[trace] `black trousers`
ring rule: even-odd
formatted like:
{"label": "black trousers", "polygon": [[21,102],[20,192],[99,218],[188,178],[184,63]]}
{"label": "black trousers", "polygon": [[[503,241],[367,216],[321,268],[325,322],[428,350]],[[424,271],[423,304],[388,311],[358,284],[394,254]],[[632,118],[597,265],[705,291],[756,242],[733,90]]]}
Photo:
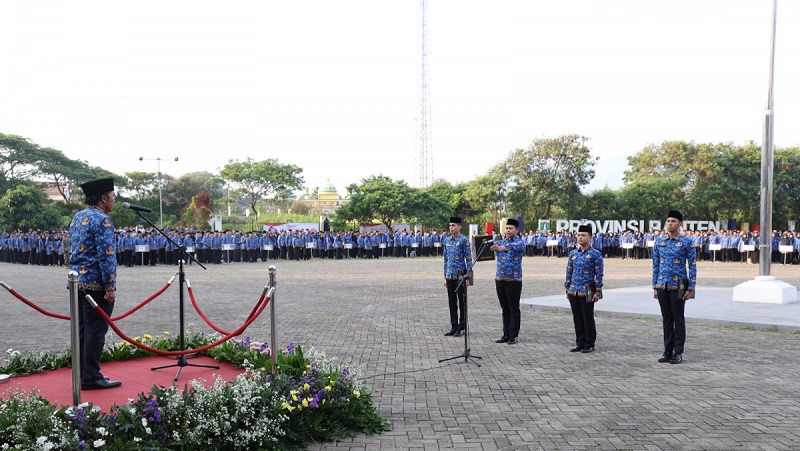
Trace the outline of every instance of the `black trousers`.
{"label": "black trousers", "polygon": [[101,291],[89,291],[79,290],[80,308],[79,312],[81,379],[83,383],[92,383],[104,378],[100,371],[100,366],[105,340],[105,336],[109,327],[105,321],[85,299],[86,294],[90,295],[109,317],[113,313],[114,302],[108,303],[104,298],[105,292]]}
{"label": "black trousers", "polygon": [[596,338],[596,329],[594,315],[594,302],[587,302],[585,297],[581,297],[568,295],[568,299],[572,310],[576,339],[576,345],[583,347],[594,347]]}
{"label": "black trousers", "polygon": [[686,302],[679,298],[677,290],[671,290],[657,289],[657,295],[662,314],[664,337],[664,352],[668,354],[682,354],[684,351],[684,346],[686,334],[684,311]]}
{"label": "black trousers", "polygon": [[465,310],[465,291],[466,287],[463,285],[456,291],[459,281],[457,280],[446,279],[448,297],[450,314],[450,323],[452,328],[464,330],[466,325]]}
{"label": "black trousers", "polygon": [[522,281],[504,281],[496,280],[495,283],[499,302],[502,310],[503,330],[503,337],[517,338],[520,330],[520,300],[522,285]]}

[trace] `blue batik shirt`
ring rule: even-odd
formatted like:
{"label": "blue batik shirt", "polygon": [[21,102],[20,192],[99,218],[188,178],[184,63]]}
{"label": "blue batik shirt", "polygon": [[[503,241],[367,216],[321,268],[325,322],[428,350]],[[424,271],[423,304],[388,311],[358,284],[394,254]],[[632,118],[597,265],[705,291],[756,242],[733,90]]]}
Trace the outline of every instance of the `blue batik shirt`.
{"label": "blue batik shirt", "polygon": [[568,294],[575,296],[586,297],[586,285],[593,284],[596,290],[602,289],[603,281],[604,263],[602,253],[593,247],[589,246],[585,251],[580,248],[573,249],[569,254],[566,272],[565,288]]}
{"label": "blue batik shirt", "polygon": [[114,226],[110,217],[97,207],[89,207],[77,213],[73,218],[69,226],[70,246],[70,268],[78,273],[78,288],[83,290],[98,291],[110,291],[116,289],[116,258]]}
{"label": "blue batik shirt", "polygon": [[522,260],[526,246],[525,241],[518,236],[511,239],[504,238],[494,243],[498,246],[504,246],[509,248],[509,251],[496,251],[497,259],[497,267],[495,280],[502,281],[522,281]]}
{"label": "blue batik shirt", "polygon": [[688,279],[690,288],[694,288],[696,284],[696,252],[690,237],[678,235],[671,238],[668,234],[658,238],[655,243],[653,251],[653,270],[652,283],[654,289],[678,290],[680,279]]}
{"label": "blue batik shirt", "polygon": [[457,279],[459,270],[466,272],[472,265],[471,247],[468,238],[462,235],[455,238],[448,234],[443,240],[444,256],[444,275],[445,279]]}

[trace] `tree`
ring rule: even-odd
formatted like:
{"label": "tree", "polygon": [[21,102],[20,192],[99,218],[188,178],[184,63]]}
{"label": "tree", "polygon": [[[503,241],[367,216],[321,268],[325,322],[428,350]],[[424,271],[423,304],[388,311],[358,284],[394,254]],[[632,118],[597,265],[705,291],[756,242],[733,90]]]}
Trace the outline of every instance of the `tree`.
{"label": "tree", "polygon": [[0,224],[3,228],[38,229],[51,229],[63,226],[58,210],[42,191],[35,187],[28,184],[21,184],[16,187],[8,190],[0,200]]}
{"label": "tree", "polygon": [[210,229],[208,222],[211,216],[211,211],[207,206],[203,205],[204,200],[197,197],[193,197],[189,205],[181,218],[182,225],[185,227],[193,227],[197,229],[204,230]]}
{"label": "tree", "polygon": [[275,159],[269,159],[261,161],[254,161],[249,158],[243,162],[230,160],[221,171],[220,176],[236,185],[239,192],[248,198],[249,205],[254,214],[258,215],[260,203],[271,194],[288,189],[297,190],[302,186],[303,178],[299,175],[303,170],[297,166],[289,164],[281,164]]}
{"label": "tree", "polygon": [[602,189],[594,191],[586,196],[584,206],[581,213],[577,217],[589,219],[596,219],[603,218],[613,220],[631,219],[623,217],[620,208],[620,192],[606,187]]}
{"label": "tree", "polygon": [[526,149],[517,149],[511,152],[504,165],[509,179],[507,187],[508,207],[517,214],[527,217],[540,217],[548,218],[553,216],[555,206],[568,211],[580,199],[581,193],[580,189],[591,181],[595,174],[593,167],[599,157],[592,157],[586,144],[588,138],[574,134],[560,136],[556,138],[545,138],[537,139]]}
{"label": "tree", "polygon": [[449,223],[449,217],[452,216],[454,209],[448,202],[440,197],[436,196],[432,193],[424,190],[415,190],[412,209],[414,216],[422,226],[428,228],[433,227],[441,229]]}
{"label": "tree", "polygon": [[30,175],[34,176],[38,175],[52,180],[65,202],[70,202],[72,192],[81,191],[76,187],[81,183],[103,177],[114,177],[119,180],[119,176],[100,168],[90,166],[87,162],[80,160],[74,160],[65,156],[62,151],[56,149],[39,147],[34,145],[29,157],[35,166]]}
{"label": "tree", "polygon": [[718,156],[728,151],[731,145],[717,144],[697,144],[693,142],[677,141],[666,141],[658,145],[649,145],[635,155],[628,157],[629,169],[624,172],[624,179],[626,183],[634,183],[641,180],[654,178],[669,179],[677,183],[680,191],[686,199],[691,199],[696,191],[701,192],[703,187],[709,185],[709,181],[718,180],[719,170],[717,163]]}
{"label": "tree", "polygon": [[498,164],[491,168],[486,174],[466,183],[464,194],[464,199],[470,206],[473,211],[483,213],[483,219],[487,219],[494,223],[499,223],[501,218],[505,212],[505,189],[507,180],[504,164]]}
{"label": "tree", "polygon": [[648,178],[626,186],[620,190],[619,195],[620,215],[621,219],[630,219],[663,218],[669,209],[686,210],[687,201],[680,190],[681,180]]}
{"label": "tree", "polygon": [[288,210],[289,213],[299,215],[304,215],[309,214],[309,208],[307,204],[301,200],[295,200],[291,205]]}
{"label": "tree", "polygon": [[340,207],[336,212],[337,219],[343,222],[354,221],[361,223],[369,223],[376,220],[385,225],[392,232],[392,224],[403,219],[415,219],[419,212],[418,197],[415,189],[410,187],[403,180],[395,181],[386,176],[378,175],[362,180],[361,185],[351,184],[346,188],[351,195],[350,202]]}
{"label": "tree", "polygon": [[466,218],[474,215],[475,211],[465,197],[466,188],[466,184],[462,183],[454,185],[443,179],[438,179],[432,183],[429,187],[422,189],[422,193],[427,194],[446,203],[447,209],[446,213]]}
{"label": "tree", "polygon": [[201,192],[208,193],[210,200],[209,208],[213,210],[217,200],[224,200],[226,196],[224,188],[224,182],[222,178],[205,171],[199,171],[185,174],[179,178],[175,179],[169,176],[165,176],[165,182],[163,188],[163,200],[165,205],[165,209],[179,214],[189,205],[191,198]]}
{"label": "tree", "polygon": [[690,217],[702,217],[714,219],[738,218],[742,222],[757,222],[759,217],[760,167],[760,156],[761,150],[759,145],[751,141],[743,146],[726,145],[718,154],[714,161],[715,170],[713,175],[707,175],[698,186],[693,189],[689,198],[693,207],[690,212]]}
{"label": "tree", "polygon": [[786,229],[788,220],[797,220],[799,215],[798,206],[800,203],[800,148],[796,147],[790,148],[776,149],[774,163],[773,220],[774,225],[781,224],[775,228]]}
{"label": "tree", "polygon": [[86,161],[69,159],[59,150],[47,147],[41,147],[25,138],[14,135],[8,135],[0,134],[0,182],[7,184],[10,179],[28,179],[38,176],[52,179],[57,189],[66,202],[71,201],[69,193],[73,191],[76,184],[101,177],[119,177],[108,171],[90,166]]}
{"label": "tree", "polygon": [[278,212],[284,212],[289,211],[294,204],[294,193],[288,189],[284,189],[276,192],[273,197],[267,200],[267,203],[278,209]]}
{"label": "tree", "polygon": [[144,198],[153,196],[154,192],[158,187],[158,178],[156,173],[137,171],[125,172],[126,181],[124,184],[125,190],[129,196],[134,198],[136,201],[141,202]]}
{"label": "tree", "polygon": [[18,178],[27,178],[34,169],[35,158],[32,157],[38,146],[26,138],[17,135],[5,134],[0,133],[0,178],[7,180]]}

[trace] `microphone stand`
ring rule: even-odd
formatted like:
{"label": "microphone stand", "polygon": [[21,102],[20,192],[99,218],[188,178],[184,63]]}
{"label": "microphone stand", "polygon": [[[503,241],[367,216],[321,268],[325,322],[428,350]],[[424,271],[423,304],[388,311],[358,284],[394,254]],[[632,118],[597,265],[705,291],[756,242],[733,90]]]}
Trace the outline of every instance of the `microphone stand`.
{"label": "microphone stand", "polygon": [[[155,229],[178,249],[179,271],[179,351],[185,351],[185,325],[184,292],[185,279],[184,264],[184,255],[193,260],[201,267],[205,270],[208,269],[204,266],[190,254],[186,253],[186,246],[177,243],[162,230],[153,223],[138,210],[134,210],[138,216]],[[177,363],[168,365],[153,367],[150,371],[166,368],[177,367],[178,369],[173,381],[177,382],[183,368],[187,366],[208,368],[213,369],[219,369],[220,366],[199,364],[189,364],[185,353],[178,356]]]}
{"label": "microphone stand", "polygon": [[483,242],[476,254],[475,260],[473,262],[464,274],[459,275],[459,282],[455,289],[456,295],[463,284],[464,318],[465,327],[464,332],[464,352],[460,355],[439,360],[439,363],[452,360],[458,359],[463,357],[466,364],[471,359],[479,368],[482,365],[473,359],[482,360],[482,357],[471,355],[469,344],[469,328],[467,284],[464,283],[473,277],[473,269],[479,258],[486,249],[488,244],[491,244],[494,240]]}

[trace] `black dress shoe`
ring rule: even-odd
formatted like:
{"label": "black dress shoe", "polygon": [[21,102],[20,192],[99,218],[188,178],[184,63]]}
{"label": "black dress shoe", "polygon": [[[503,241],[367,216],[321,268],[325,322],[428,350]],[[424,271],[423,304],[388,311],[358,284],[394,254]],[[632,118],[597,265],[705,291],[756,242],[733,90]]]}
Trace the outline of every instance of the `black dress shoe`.
{"label": "black dress shoe", "polygon": [[460,337],[464,335],[465,333],[466,332],[462,329],[460,329],[456,331],[454,335],[456,337]]}
{"label": "black dress shoe", "polygon": [[658,360],[658,362],[663,363],[670,362],[672,359],[672,354],[668,353],[664,353]]}
{"label": "black dress shoe", "polygon": [[682,354],[680,353],[676,353],[672,358],[669,363],[672,364],[681,364],[683,360],[682,358]]}
{"label": "black dress shoe", "polygon": [[81,383],[81,389],[84,390],[109,389],[118,387],[123,384],[119,381],[113,381],[106,378],[97,381],[86,383]]}
{"label": "black dress shoe", "polygon": [[448,332],[443,335],[448,336],[453,336],[457,331],[457,329],[455,327]]}
{"label": "black dress shoe", "polygon": [[510,345],[517,344],[518,340],[516,337],[512,337],[508,339],[507,343]]}
{"label": "black dress shoe", "polygon": [[504,336],[494,342],[499,343],[507,343],[509,341],[509,337],[505,336]]}
{"label": "black dress shoe", "polygon": [[583,353],[590,353],[594,351],[594,346],[586,346],[580,351]]}
{"label": "black dress shoe", "polygon": [[570,349],[570,352],[580,352],[583,350],[583,346],[582,345],[578,345]]}

